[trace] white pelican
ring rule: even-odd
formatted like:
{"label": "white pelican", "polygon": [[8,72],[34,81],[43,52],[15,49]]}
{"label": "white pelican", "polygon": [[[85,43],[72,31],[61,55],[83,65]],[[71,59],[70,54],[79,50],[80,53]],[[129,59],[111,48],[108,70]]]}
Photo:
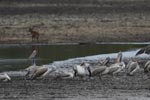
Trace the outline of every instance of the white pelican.
{"label": "white pelican", "polygon": [[36,70],[41,67],[43,66],[37,66],[34,62],[34,64],[25,69],[26,72],[27,70],[27,74],[25,76],[29,78],[31,78],[31,77]]}
{"label": "white pelican", "polygon": [[56,66],[53,65],[51,66],[42,65],[44,66],[37,68],[33,74],[32,73],[31,79],[35,79],[39,77],[42,78],[46,77],[49,73],[54,72],[56,70]]}
{"label": "white pelican", "polygon": [[29,59],[34,59],[36,57],[37,53],[36,49],[35,51],[34,49],[33,51],[29,57]]}
{"label": "white pelican", "polygon": [[117,58],[116,63],[111,65],[108,67],[106,69],[102,74],[112,74],[113,75],[118,73],[125,68],[125,64],[122,60],[122,55],[123,57],[122,52],[119,52]]}
{"label": "white pelican", "polygon": [[94,77],[92,76],[97,76],[98,75],[101,80],[101,76],[104,71],[105,71],[110,60],[110,57],[108,57],[103,61],[102,65],[98,65],[94,67],[97,67],[92,70],[90,68],[89,72],[91,72],[91,76]]}
{"label": "white pelican", "polygon": [[105,70],[106,70],[107,66],[98,66],[98,68],[96,68],[91,71],[91,75],[92,77],[95,76],[99,76],[100,81],[101,79],[101,77]]}
{"label": "white pelican", "polygon": [[36,54],[37,56],[37,52],[38,51],[34,50],[33,51],[28,58],[33,60],[32,63],[33,61],[32,65],[25,69],[26,72],[27,70],[27,74],[25,76],[29,77],[30,79],[31,77],[31,76],[36,70],[37,69],[42,66],[37,66],[35,60]]}
{"label": "white pelican", "polygon": [[33,51],[28,58],[29,59],[33,60],[32,61],[32,64],[36,63],[35,62],[35,58],[37,54],[37,50],[33,50]]}
{"label": "white pelican", "polygon": [[146,73],[150,72],[150,60],[146,62],[144,68],[144,72]]}
{"label": "white pelican", "polygon": [[141,68],[140,67],[137,61],[134,61],[130,60],[126,67],[127,75],[133,76],[132,75],[137,72],[139,72],[137,71]]}
{"label": "white pelican", "polygon": [[91,73],[89,69],[89,64],[84,62],[79,65],[76,65],[73,67],[74,73],[75,71],[74,76],[76,77],[77,76],[81,76],[82,77],[88,75],[89,75],[90,77]]}
{"label": "white pelican", "polygon": [[146,53],[144,54],[150,54],[150,45],[149,45],[145,47],[140,49],[136,54],[136,56],[140,54]]}
{"label": "white pelican", "polygon": [[108,64],[110,61],[110,57],[107,57],[106,59],[101,62],[101,66],[108,66]]}
{"label": "white pelican", "polygon": [[7,73],[3,73],[5,74],[0,74],[0,80],[6,82],[11,81],[11,79],[8,75]]}
{"label": "white pelican", "polygon": [[58,71],[54,71],[58,74],[56,77],[57,78],[66,79],[70,79],[74,78],[74,73],[72,72],[66,71],[62,71],[56,70]]}
{"label": "white pelican", "polygon": [[147,73],[148,78],[150,78],[150,60],[146,62],[144,66],[144,73]]}

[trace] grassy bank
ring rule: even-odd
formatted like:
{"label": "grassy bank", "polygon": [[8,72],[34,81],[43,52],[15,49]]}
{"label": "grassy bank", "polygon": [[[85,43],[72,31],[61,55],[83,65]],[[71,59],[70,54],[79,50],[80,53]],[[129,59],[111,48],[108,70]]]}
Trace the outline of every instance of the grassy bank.
{"label": "grassy bank", "polygon": [[149,34],[150,32],[150,14],[149,12],[150,8],[147,1],[137,0],[131,0],[133,1],[128,0],[124,1],[116,0],[109,0],[105,1],[101,0],[90,0],[84,1],[86,0],[76,1],[72,0],[70,1],[66,0],[59,2],[60,0],[55,1],[51,0],[42,1],[40,0],[35,1],[35,0],[26,1],[12,0],[2,0],[0,3],[0,13],[1,11],[0,20],[0,43],[31,43],[31,36],[28,31],[30,27],[33,27],[33,30],[39,32],[40,36],[39,43],[77,43],[86,42],[90,43],[101,42],[127,42],[125,41],[132,42],[149,42],[150,38]]}

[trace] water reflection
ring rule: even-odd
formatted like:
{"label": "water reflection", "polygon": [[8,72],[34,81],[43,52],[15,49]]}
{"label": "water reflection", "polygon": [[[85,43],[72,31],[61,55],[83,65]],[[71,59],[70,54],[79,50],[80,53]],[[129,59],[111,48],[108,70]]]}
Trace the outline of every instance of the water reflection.
{"label": "water reflection", "polygon": [[96,45],[14,45],[0,46],[0,62],[1,68],[0,66],[0,71],[13,70],[17,70],[25,68],[31,64],[31,63],[32,62],[27,59],[28,57],[31,53],[33,49],[36,49],[38,52],[37,64],[45,64],[50,63],[54,61],[63,60],[71,58],[88,56],[92,55],[103,54],[112,53],[122,51],[126,51],[135,49],[146,46],[146,44],[97,44],[99,45],[94,44]]}

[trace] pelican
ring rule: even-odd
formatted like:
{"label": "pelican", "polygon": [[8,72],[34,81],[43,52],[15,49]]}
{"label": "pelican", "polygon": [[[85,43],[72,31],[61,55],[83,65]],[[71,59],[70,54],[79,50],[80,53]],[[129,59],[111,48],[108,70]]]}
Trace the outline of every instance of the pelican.
{"label": "pelican", "polygon": [[125,68],[125,64],[122,60],[122,55],[123,57],[122,52],[119,52],[117,58],[116,63],[111,65],[108,67],[106,69],[102,74],[104,75],[105,74],[112,74],[113,75],[118,73]]}
{"label": "pelican", "polygon": [[91,74],[91,76],[95,76],[99,75],[100,80],[101,78],[102,73],[106,70],[107,66],[108,62],[109,64],[110,58],[111,57],[107,57],[103,62],[102,65],[95,66],[97,67],[91,71],[91,70],[90,68]]}
{"label": "pelican", "polygon": [[137,61],[134,61],[130,60],[126,67],[127,75],[130,75],[131,76],[135,73],[140,69],[140,67]]}
{"label": "pelican", "polygon": [[146,62],[144,66],[144,73],[147,73],[147,75],[150,79],[150,73],[149,75],[150,69],[150,60]]}
{"label": "pelican", "polygon": [[7,73],[3,73],[5,74],[0,74],[0,80],[4,82],[12,81],[11,80],[11,79],[8,75]]}
{"label": "pelican", "polygon": [[107,66],[100,66],[97,68],[93,69],[93,71],[91,71],[91,75],[92,77],[95,76],[99,76],[100,81],[101,79],[101,77],[104,71],[106,70]]}
{"label": "pelican", "polygon": [[33,51],[29,57],[29,59],[32,59],[36,57],[37,53],[36,49],[35,51],[34,49]]}
{"label": "pelican", "polygon": [[37,54],[37,50],[33,50],[33,51],[28,58],[28,59],[32,59],[32,63],[34,64],[35,62],[35,58]]}
{"label": "pelican", "polygon": [[41,67],[43,66],[37,66],[34,62],[34,64],[25,69],[25,71],[27,71],[26,75],[25,76],[29,78],[31,78],[31,77],[36,70]]}
{"label": "pelican", "polygon": [[150,72],[150,60],[146,62],[144,68],[144,72],[146,73]]}
{"label": "pelican", "polygon": [[58,72],[57,78],[66,79],[70,79],[74,78],[74,73],[73,72],[63,71],[56,71],[57,74]]}
{"label": "pelican", "polygon": [[38,51],[34,50],[33,51],[28,58],[33,60],[33,61],[32,65],[25,69],[26,72],[27,70],[27,74],[25,76],[29,77],[30,78],[35,71],[40,67],[42,66],[37,66],[35,60],[36,54],[37,56],[37,52]]}
{"label": "pelican", "polygon": [[82,77],[87,75],[91,76],[90,67],[89,69],[89,64],[84,62],[79,65],[76,65],[73,67],[74,73],[75,71],[74,76],[76,77],[77,76],[81,76]]}
{"label": "pelican", "polygon": [[110,61],[110,57],[108,57],[105,59],[100,61],[99,67],[100,66],[108,66],[108,64]]}
{"label": "pelican", "polygon": [[140,54],[146,53],[144,54],[150,54],[150,45],[149,45],[145,47],[140,49],[136,54],[136,56]]}
{"label": "pelican", "polygon": [[41,67],[36,69],[36,71],[32,74],[31,79],[35,79],[39,77],[42,78],[46,77],[49,73],[54,72],[56,70],[56,66],[52,65],[53,66],[48,66],[44,65]]}

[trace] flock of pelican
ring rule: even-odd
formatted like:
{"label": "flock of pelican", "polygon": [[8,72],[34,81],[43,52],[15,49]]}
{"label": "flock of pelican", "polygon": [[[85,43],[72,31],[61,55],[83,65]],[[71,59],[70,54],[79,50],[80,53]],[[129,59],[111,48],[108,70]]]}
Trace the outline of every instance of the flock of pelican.
{"label": "flock of pelican", "polygon": [[[83,62],[80,64],[76,64],[72,66],[72,72],[62,71],[63,70],[58,70],[56,66],[52,65],[47,65],[37,66],[35,62],[35,58],[37,54],[37,52],[35,49],[29,57],[29,59],[31,59],[33,60],[33,64],[24,70],[27,72],[25,76],[26,77],[31,80],[35,79],[40,78],[42,79],[46,77],[53,72],[57,73],[58,77],[63,78],[61,79],[73,78],[78,76],[84,78],[85,76],[92,77],[98,76],[101,79],[102,76],[105,75],[110,75],[114,76],[114,75],[119,73],[124,70],[125,70],[127,76],[128,75],[133,76],[135,73],[139,71],[140,67],[139,62],[134,59],[130,59],[130,61],[126,64],[122,61],[123,56],[122,52],[119,52],[117,56],[116,61],[114,63],[110,63],[110,58],[108,57],[100,64],[95,66],[85,62]],[[150,46],[148,46],[141,49],[137,52],[135,56],[137,56],[143,53],[150,54]],[[0,80],[7,82],[7,81],[11,81],[11,79],[8,75],[7,73],[3,73],[5,74],[0,74]],[[146,62],[144,68],[144,72],[146,73],[150,72],[150,60]]]}

